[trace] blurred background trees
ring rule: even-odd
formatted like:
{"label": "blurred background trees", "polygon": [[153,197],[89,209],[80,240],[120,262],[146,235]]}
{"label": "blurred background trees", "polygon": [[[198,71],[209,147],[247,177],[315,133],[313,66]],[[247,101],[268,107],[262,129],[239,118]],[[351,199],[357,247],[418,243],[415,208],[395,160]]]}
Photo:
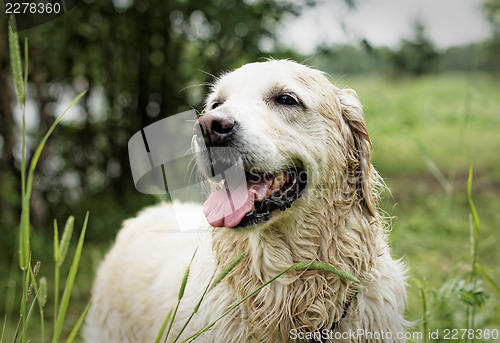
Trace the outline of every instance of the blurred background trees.
{"label": "blurred background trees", "polygon": [[[289,1],[159,1],[137,0],[95,1],[81,1],[69,14],[33,29],[21,32],[21,39],[28,36],[30,69],[28,125],[30,135],[36,140],[47,129],[54,119],[77,92],[88,90],[85,96],[58,129],[58,133],[50,139],[42,157],[33,195],[33,218],[35,226],[49,229],[52,218],[65,218],[70,212],[80,216],[86,208],[101,218],[89,234],[89,240],[110,237],[110,227],[117,228],[121,220],[155,199],[138,196],[131,183],[127,147],[128,140],[136,131],[161,118],[192,108],[200,109],[208,82],[213,81],[213,75],[265,57],[281,57],[276,52],[275,27],[284,15],[296,15],[305,6],[310,6],[313,2]],[[18,131],[19,119],[14,120],[12,91],[9,84],[8,52],[6,34],[7,21],[5,16],[0,16],[0,53],[1,60],[0,89],[2,153],[0,176],[0,206],[3,228],[15,226],[19,215],[19,137],[14,136]],[[11,249],[1,249],[7,253]]]}
{"label": "blurred background trees", "polygon": [[492,37],[487,41],[485,42],[486,48],[486,59],[489,63],[488,67],[492,69],[499,70],[500,68],[500,60],[499,56],[500,48],[500,0],[485,0],[483,7],[484,12],[487,18],[491,25],[493,33]]}
{"label": "blurred background trees", "polygon": [[393,63],[397,72],[407,72],[417,76],[434,71],[435,71],[436,60],[438,57],[438,53],[431,40],[427,37],[424,23],[418,20],[414,24],[414,36],[411,40],[403,39],[400,48],[394,52],[393,59]]}

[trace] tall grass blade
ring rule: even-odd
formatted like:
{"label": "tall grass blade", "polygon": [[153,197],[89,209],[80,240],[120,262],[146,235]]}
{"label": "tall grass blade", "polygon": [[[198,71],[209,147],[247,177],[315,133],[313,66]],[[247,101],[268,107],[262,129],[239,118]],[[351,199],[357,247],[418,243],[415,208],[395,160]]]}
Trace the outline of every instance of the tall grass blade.
{"label": "tall grass blade", "polygon": [[18,323],[16,327],[12,341],[12,343],[14,343],[16,342],[19,335],[20,330],[22,323],[24,319],[23,317],[20,317],[18,321]]}
{"label": "tall grass blade", "polygon": [[22,123],[21,162],[21,191],[22,189],[21,200],[22,210],[21,214],[19,232],[19,256],[20,254],[19,265],[22,271],[27,268],[27,257],[26,255],[29,250],[29,198],[27,201],[26,186],[26,129],[25,112],[25,108],[23,107]]}
{"label": "tall grass blade", "polygon": [[74,225],[74,218],[75,217],[71,216],[67,219],[61,240],[59,244],[59,252],[58,256],[57,265],[59,267],[61,267],[64,262],[65,259],[69,248],[70,242],[72,236]]}
{"label": "tall grass blade", "polygon": [[499,296],[500,294],[500,289],[493,280],[486,272],[482,266],[478,264],[476,264],[476,270],[480,272],[493,289]]}
{"label": "tall grass blade", "polygon": [[260,286],[235,304],[226,311],[218,318],[210,324],[197,332],[183,341],[182,343],[194,341],[197,338],[203,333],[209,330],[220,320],[235,309],[242,303],[252,296],[287,272],[291,270],[302,269],[318,269],[326,271],[331,272],[342,277],[346,277],[348,279],[357,283],[359,283],[359,280],[347,273],[325,264],[313,261],[307,261],[294,264],[278,274]]}
{"label": "tall grass blade", "polygon": [[4,318],[3,326],[2,331],[2,333],[0,337],[0,343],[3,343],[3,340],[6,329],[7,315],[5,315]]}
{"label": "tall grass blade", "polygon": [[[22,120],[21,167],[21,187],[22,191],[21,202],[22,207],[19,234],[19,252],[20,256],[19,263],[21,270],[26,270],[29,258],[30,244],[30,240],[29,236],[30,232],[29,223],[29,198],[26,202],[26,127],[25,112],[26,108],[25,103],[25,98],[27,82],[28,68],[28,50],[27,37],[25,40],[25,65],[24,86],[22,90],[23,97],[18,96],[18,100],[22,110]],[[12,38],[14,46],[11,44],[10,54],[11,52],[11,68],[13,71],[15,81],[18,94],[19,94],[18,84],[21,80],[20,70],[15,72],[14,69],[21,69],[20,54],[17,33],[11,37],[10,32],[13,30],[9,24],[9,39]],[[14,53],[20,56],[15,56],[14,59],[19,58],[16,63],[12,58]]]}
{"label": "tall grass blade", "polygon": [[172,308],[167,315],[156,338],[155,341],[155,343],[159,343],[161,342],[161,338],[163,335],[165,331],[166,327],[169,322],[170,318],[172,314]]}
{"label": "tall grass blade", "polygon": [[239,255],[224,268],[221,272],[215,279],[211,287],[212,288],[214,288],[218,284],[227,276],[230,271],[234,269],[236,265],[240,263],[246,253],[244,252]]}
{"label": "tall grass blade", "polygon": [[[58,228],[56,219],[54,222],[54,243],[53,241],[54,249],[53,247],[54,253],[54,260],[55,264],[54,271],[54,313],[53,318],[57,318],[58,313],[59,299],[59,289],[60,269],[58,265],[59,255],[59,247]],[[56,330],[57,323],[54,319],[54,333]]]}
{"label": "tall grass blade", "polygon": [[32,158],[28,174],[26,189],[27,198],[29,199],[31,193],[33,181],[34,171],[35,169],[42,151],[48,139],[52,133],[55,128],[63,117],[69,110],[87,91],[83,91],[77,96],[60,116],[56,119],[47,132],[41,141],[34,154]]}
{"label": "tall grass blade", "polygon": [[22,196],[21,194],[22,208],[20,221],[19,234],[19,266],[21,270],[25,270],[27,268],[29,251],[30,250],[29,227],[29,199],[26,199],[26,159],[25,128],[25,117],[23,112],[22,123],[22,143],[21,174],[22,182],[21,180]]}
{"label": "tall grass blade", "polygon": [[18,32],[13,32],[11,25],[9,23],[9,42],[10,58],[10,62],[11,70],[13,75],[14,83],[19,105],[22,109],[25,105],[25,95],[23,85],[23,79],[20,52]]}
{"label": "tall grass blade", "polygon": [[215,273],[214,275],[213,273],[211,279],[207,285],[200,299],[196,305],[193,311],[187,320],[184,324],[173,343],[177,342],[180,337],[190,322],[193,317],[198,311],[205,296],[209,289],[213,288],[222,281],[235,266],[241,262],[246,253],[244,252],[239,255],[224,268],[214,280]]}
{"label": "tall grass blade", "polygon": [[38,272],[37,268],[40,264],[39,265],[39,261],[36,266],[34,272],[31,267],[29,269],[32,281],[32,284],[35,291],[35,297],[32,307],[37,299],[38,307],[39,307],[41,325],[40,329],[41,343],[44,343],[45,338],[44,323],[44,313],[43,309],[46,303],[47,295],[47,285],[46,278],[42,277],[40,280],[40,286],[37,285],[36,279]]}
{"label": "tall grass blade", "polygon": [[41,322],[41,333],[40,331],[41,339],[41,343],[44,343],[45,339],[45,332],[44,313],[43,309],[46,303],[47,297],[47,282],[46,277],[42,277],[40,280],[40,286],[38,291],[37,294],[39,301],[40,320]]}
{"label": "tall grass blade", "polygon": [[318,262],[313,261],[311,262],[303,262],[295,264],[295,265],[293,269],[313,269],[326,271],[337,275],[341,277],[359,284],[360,282],[358,279],[351,275],[343,271],[333,267],[329,265]]}
{"label": "tall grass blade", "polygon": [[[38,160],[47,140],[50,136],[55,128],[63,117],[79,100],[87,91],[83,91],[76,96],[71,103],[60,116],[56,119],[47,132],[41,141],[34,154],[30,166],[30,172],[34,170],[38,161]],[[28,187],[27,191],[32,190]],[[28,184],[29,187],[33,185]]]}
{"label": "tall grass blade", "polygon": [[468,201],[471,209],[473,220],[474,225],[470,227],[471,243],[472,257],[471,280],[471,284],[475,280],[477,260],[478,241],[480,229],[480,221],[474,203],[472,199],[472,187],[473,169],[472,164],[470,166],[468,180],[467,189]]}
{"label": "tall grass blade", "polygon": [[35,267],[35,271],[31,266],[31,255],[30,257],[30,262],[26,271],[26,284],[25,282],[26,295],[25,306],[28,304],[30,296],[32,292],[33,287],[35,291],[35,295],[28,312],[27,315],[24,309],[23,312],[23,319],[22,328],[20,334],[20,341],[24,342],[28,339],[26,333],[32,315],[34,306],[38,301],[38,289],[36,281],[36,277],[40,263],[38,261]]}
{"label": "tall grass blade", "polygon": [[20,335],[20,341],[24,341],[23,342],[27,340],[27,329],[29,326],[30,321],[32,317],[33,310],[35,306],[35,303],[37,303],[37,298],[36,293],[33,300],[34,301],[32,301],[27,314],[26,317],[25,322],[23,325]]}
{"label": "tall grass blade", "polygon": [[[27,324],[26,306],[27,306],[29,299],[30,270],[31,270],[31,256],[32,255],[28,254],[28,264],[27,268],[23,272],[23,287],[21,304],[20,309],[20,318],[21,322],[20,323],[21,333],[25,328]],[[19,325],[16,331],[15,336],[19,335]],[[21,334],[21,339],[23,342],[26,341],[25,337]]]}
{"label": "tall grass blade", "polygon": [[[422,304],[423,320],[422,318],[423,324],[423,332],[426,333],[428,332],[428,313],[427,300],[425,287],[424,282],[416,278],[413,278],[414,283],[416,284],[419,290]],[[427,338],[425,333],[423,336],[423,343],[427,343]]]}
{"label": "tall grass blade", "polygon": [[83,246],[84,239],[88,222],[89,212],[87,212],[85,218],[84,222],[80,236],[74,255],[73,259],[68,276],[61,301],[58,311],[58,315],[56,319],[56,323],[55,330],[52,343],[57,343],[60,337],[62,329],[71,294],[71,292],[77,272]]}
{"label": "tall grass blade", "polygon": [[25,60],[24,71],[24,76],[23,91],[24,97],[23,101],[24,107],[25,108],[26,91],[28,74],[28,65],[29,67],[28,60],[28,40],[26,36],[24,43]]}
{"label": "tall grass blade", "polygon": [[472,214],[474,222],[475,229],[478,234],[480,230],[480,221],[474,203],[472,199],[472,188],[473,168],[471,164],[470,166],[468,180],[467,189],[468,199]]}
{"label": "tall grass blade", "polygon": [[416,140],[417,145],[427,167],[432,174],[437,180],[446,192],[451,192],[452,186],[448,180],[435,163],[430,156],[427,150],[423,144],[418,140]]}
{"label": "tall grass blade", "polygon": [[185,289],[189,275],[190,268],[191,266],[198,249],[197,248],[193,254],[193,255],[187,268],[186,269],[184,277],[182,281],[178,296],[178,301],[172,316],[170,320],[169,326],[165,337],[164,342],[166,342],[174,322],[179,306],[184,294]]}
{"label": "tall grass blade", "polygon": [[[467,187],[467,191],[468,199],[472,214],[474,225],[470,225],[471,248],[472,256],[471,274],[470,279],[471,284],[474,284],[477,272],[476,267],[477,267],[478,243],[480,228],[480,221],[472,197],[472,188],[473,168],[471,163],[469,170],[469,173]],[[476,307],[482,305],[483,298],[476,296],[468,297],[470,294],[461,291],[461,299],[470,305],[471,308],[468,308],[466,313],[467,321],[467,328],[470,329],[475,330],[475,321]],[[471,342],[475,342],[475,338],[473,337]]]}
{"label": "tall grass blade", "polygon": [[56,119],[47,132],[38,146],[32,158],[27,178],[25,193],[23,194],[23,198],[20,233],[20,266],[22,270],[26,269],[28,263],[27,261],[27,257],[29,253],[29,205],[32,189],[34,175],[34,171],[38,162],[39,158],[47,140],[50,136],[55,128],[66,113],[85,93],[85,91],[79,94],[62,114]]}
{"label": "tall grass blade", "polygon": [[185,274],[182,281],[178,296],[178,300],[180,301],[183,297],[184,295],[185,289],[187,282],[187,278],[188,280],[190,270],[190,266],[188,266],[185,272]]}
{"label": "tall grass blade", "polygon": [[28,266],[29,262],[30,242],[30,225],[29,202],[29,197],[27,194],[23,194],[23,200],[19,232],[19,257],[20,269],[24,271]]}
{"label": "tall grass blade", "polygon": [[59,258],[59,241],[58,234],[59,236],[57,222],[58,221],[54,220],[54,229],[53,242],[54,248],[53,246],[54,256],[54,261],[57,262]]}
{"label": "tall grass blade", "polygon": [[19,265],[22,271],[27,268],[29,251],[30,250],[29,227],[29,216],[30,218],[29,209],[29,197],[27,200],[26,187],[26,132],[25,113],[25,109],[23,106],[22,125],[22,132],[21,155],[22,153],[21,162],[21,190],[22,188],[21,201],[22,209],[21,214],[19,232]]}
{"label": "tall grass blade", "polygon": [[213,279],[214,279],[215,275],[215,270],[210,279],[210,280],[205,288],[203,293],[195,307],[178,334],[173,343],[177,342],[180,338],[182,334],[192,319],[193,317],[198,311],[205,296],[209,289]]}
{"label": "tall grass blade", "polygon": [[66,341],[66,343],[72,343],[81,327],[91,304],[91,301],[89,301],[84,310],[80,316],[78,320],[74,326],[71,332]]}
{"label": "tall grass blade", "polygon": [[41,277],[40,282],[39,293],[39,297],[38,297],[40,304],[40,306],[44,307],[46,303],[47,299],[47,281],[46,277]]}

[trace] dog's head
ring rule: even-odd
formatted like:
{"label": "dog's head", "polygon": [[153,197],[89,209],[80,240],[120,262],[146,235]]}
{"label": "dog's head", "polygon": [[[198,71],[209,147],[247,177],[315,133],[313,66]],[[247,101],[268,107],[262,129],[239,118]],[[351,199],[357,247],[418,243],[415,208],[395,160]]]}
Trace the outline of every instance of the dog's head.
{"label": "dog's head", "polygon": [[281,211],[293,211],[294,208],[312,206],[316,198],[334,197],[332,203],[357,204],[367,210],[369,215],[376,215],[375,199],[372,195],[372,185],[375,174],[370,162],[371,146],[360,104],[353,90],[342,90],[332,85],[321,72],[291,61],[273,61],[248,64],[219,78],[215,83],[207,99],[205,109],[195,125],[194,145],[200,170],[219,184],[220,189],[211,194],[204,205],[205,216],[212,225],[222,227],[251,227],[269,222],[280,215]]}

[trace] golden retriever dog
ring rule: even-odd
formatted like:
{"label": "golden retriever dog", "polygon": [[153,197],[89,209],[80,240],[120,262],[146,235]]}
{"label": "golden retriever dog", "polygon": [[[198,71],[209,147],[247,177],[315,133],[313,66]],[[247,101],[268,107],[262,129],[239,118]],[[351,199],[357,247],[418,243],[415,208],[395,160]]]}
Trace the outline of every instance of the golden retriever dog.
{"label": "golden retriever dog", "polygon": [[[206,101],[206,107],[195,124],[193,143],[199,170],[212,179],[213,191],[203,205],[166,203],[145,210],[135,218],[127,221],[98,271],[93,290],[93,302],[86,319],[84,335],[87,342],[154,342],[169,311],[175,307],[186,267],[191,263],[188,281],[167,342],[173,342],[213,278],[242,253],[244,257],[221,282],[207,291],[199,309],[176,342],[181,342],[217,319],[226,311],[266,282],[295,263],[314,260],[352,275],[359,283],[329,271],[311,268],[290,270],[251,296],[194,341],[218,343],[253,342],[405,342],[405,268],[401,262],[391,258],[384,219],[378,209],[378,190],[384,185],[371,163],[371,145],[359,100],[353,90],[337,88],[319,71],[285,59],[248,64],[216,80]],[[230,181],[214,177],[213,169],[223,170],[237,160],[247,182],[226,188]],[[181,218],[182,224],[198,233],[160,233],[176,225],[174,217]],[[210,154],[210,148],[228,149],[217,154]]]}

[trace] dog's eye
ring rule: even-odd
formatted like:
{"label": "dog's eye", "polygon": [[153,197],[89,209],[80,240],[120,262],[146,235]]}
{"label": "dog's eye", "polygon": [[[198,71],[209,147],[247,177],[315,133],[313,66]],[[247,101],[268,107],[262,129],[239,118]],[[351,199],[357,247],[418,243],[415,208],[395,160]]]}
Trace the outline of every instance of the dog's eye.
{"label": "dog's eye", "polygon": [[276,99],[276,102],[283,105],[297,105],[298,103],[298,102],[294,96],[287,94],[281,94],[283,95],[279,95]]}
{"label": "dog's eye", "polygon": [[212,111],[213,110],[222,105],[222,103],[220,102],[214,102],[211,107]]}

